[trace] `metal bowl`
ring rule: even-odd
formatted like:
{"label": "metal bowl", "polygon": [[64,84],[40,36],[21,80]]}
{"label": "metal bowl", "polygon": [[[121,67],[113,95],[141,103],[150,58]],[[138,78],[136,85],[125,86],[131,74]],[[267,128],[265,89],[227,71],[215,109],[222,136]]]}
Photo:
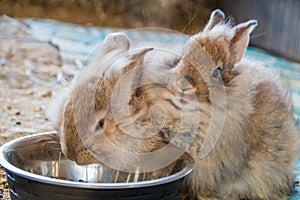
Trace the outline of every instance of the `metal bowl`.
{"label": "metal bowl", "polygon": [[167,200],[173,200],[178,198],[178,194],[183,180],[192,170],[193,160],[188,154],[184,154],[182,157],[167,167],[173,166],[172,173],[166,173],[166,171],[170,172],[169,168],[168,170],[162,169],[157,171],[144,173],[128,173],[116,171],[100,164],[95,164],[79,166],[76,163],[65,158],[61,151],[60,145],[56,133],[43,133],[16,139],[5,144],[0,149],[0,163],[7,173],[7,179],[10,191],[11,199],[16,199],[33,200],[37,199],[50,200],[56,199],[71,200],[81,199],[82,200],[110,200],[114,199],[123,200],[123,199],[148,200],[162,199]]}

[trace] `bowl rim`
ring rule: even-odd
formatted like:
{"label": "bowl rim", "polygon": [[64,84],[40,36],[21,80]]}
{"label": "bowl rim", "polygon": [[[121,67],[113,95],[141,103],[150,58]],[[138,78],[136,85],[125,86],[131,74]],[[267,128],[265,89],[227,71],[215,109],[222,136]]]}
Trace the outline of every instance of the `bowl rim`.
{"label": "bowl rim", "polygon": [[194,162],[192,157],[188,153],[184,153],[188,158],[189,156],[189,161],[185,167],[181,170],[169,176],[152,180],[124,183],[89,183],[72,181],[53,178],[40,175],[29,172],[19,168],[10,163],[6,160],[4,156],[4,152],[12,145],[20,141],[31,138],[49,134],[57,134],[57,132],[48,132],[38,133],[14,139],[10,141],[3,144],[0,148],[0,164],[6,171],[17,175],[24,178],[43,183],[48,184],[59,186],[80,188],[97,189],[121,189],[140,188],[145,187],[156,186],[169,183],[183,178],[192,172]]}

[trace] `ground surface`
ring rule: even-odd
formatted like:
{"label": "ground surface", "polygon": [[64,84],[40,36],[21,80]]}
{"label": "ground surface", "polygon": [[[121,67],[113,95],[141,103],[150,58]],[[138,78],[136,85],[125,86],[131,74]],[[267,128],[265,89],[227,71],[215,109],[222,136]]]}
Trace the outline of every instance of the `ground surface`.
{"label": "ground surface", "polygon": [[[46,131],[52,130],[50,123],[45,114],[46,108],[51,96],[51,90],[56,80],[57,73],[61,72],[59,50],[50,44],[34,41],[26,32],[21,31],[19,26],[1,21],[0,24],[0,103],[0,145],[12,139],[26,135]],[[5,177],[5,173],[2,168],[0,171],[0,199],[9,199],[7,192],[8,188]]]}

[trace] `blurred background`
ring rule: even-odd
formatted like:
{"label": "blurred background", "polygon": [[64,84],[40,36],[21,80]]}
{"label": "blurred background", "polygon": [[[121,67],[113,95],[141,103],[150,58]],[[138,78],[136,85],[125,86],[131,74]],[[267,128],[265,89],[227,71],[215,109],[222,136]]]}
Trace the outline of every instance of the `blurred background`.
{"label": "blurred background", "polygon": [[47,18],[67,22],[90,26],[114,27],[121,28],[158,27],[162,27],[189,34],[199,31],[206,23],[212,10],[219,8],[223,9],[228,16],[234,16],[235,22],[241,22],[253,18],[259,20],[259,26],[252,35],[251,44],[276,54],[292,60],[300,62],[300,47],[299,43],[300,23],[300,0],[189,0],[85,0],[0,0],[0,15],[6,15],[16,18]]}

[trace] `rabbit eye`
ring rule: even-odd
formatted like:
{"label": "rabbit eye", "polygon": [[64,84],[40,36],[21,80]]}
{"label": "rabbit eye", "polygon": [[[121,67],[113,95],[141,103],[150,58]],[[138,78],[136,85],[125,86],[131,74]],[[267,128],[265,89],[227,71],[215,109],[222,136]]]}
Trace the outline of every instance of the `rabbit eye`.
{"label": "rabbit eye", "polygon": [[179,57],[175,59],[173,63],[173,66],[175,66],[180,62],[181,58]]}
{"label": "rabbit eye", "polygon": [[213,78],[217,78],[219,75],[220,71],[224,70],[223,69],[223,66],[219,66],[217,67],[213,70],[213,71],[211,75]]}
{"label": "rabbit eye", "polygon": [[104,124],[104,120],[102,119],[100,120],[99,120],[96,126],[95,131],[97,131],[103,128]]}

